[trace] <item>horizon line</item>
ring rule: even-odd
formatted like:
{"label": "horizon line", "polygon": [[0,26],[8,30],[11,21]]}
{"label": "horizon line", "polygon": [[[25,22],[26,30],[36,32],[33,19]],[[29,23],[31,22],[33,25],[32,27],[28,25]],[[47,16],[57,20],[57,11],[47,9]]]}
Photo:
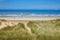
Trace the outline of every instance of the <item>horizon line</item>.
{"label": "horizon line", "polygon": [[60,9],[0,9],[1,10],[60,10]]}

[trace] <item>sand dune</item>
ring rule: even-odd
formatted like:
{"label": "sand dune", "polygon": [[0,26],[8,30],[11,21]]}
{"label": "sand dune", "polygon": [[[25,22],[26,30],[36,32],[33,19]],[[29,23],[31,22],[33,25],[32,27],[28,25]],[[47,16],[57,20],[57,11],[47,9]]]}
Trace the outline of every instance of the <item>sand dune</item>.
{"label": "sand dune", "polygon": [[[17,25],[18,23],[23,23],[24,25],[27,24],[27,22],[29,22],[29,21],[40,21],[40,20],[55,20],[55,19],[60,19],[60,18],[51,18],[51,17],[45,17],[45,18],[0,18],[0,19],[4,19],[7,20],[6,22],[2,22],[2,24],[0,25],[0,29],[1,29],[8,26],[9,25],[9,26]],[[26,22],[26,21],[28,21]]]}

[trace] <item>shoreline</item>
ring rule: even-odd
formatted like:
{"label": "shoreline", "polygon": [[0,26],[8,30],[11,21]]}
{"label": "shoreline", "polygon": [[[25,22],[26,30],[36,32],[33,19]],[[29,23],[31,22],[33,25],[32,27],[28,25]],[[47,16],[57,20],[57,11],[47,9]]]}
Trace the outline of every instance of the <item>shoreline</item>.
{"label": "shoreline", "polygon": [[11,20],[17,20],[28,21],[33,21],[44,20],[51,20],[60,19],[60,17],[27,17],[23,18],[19,17],[0,17],[0,19]]}

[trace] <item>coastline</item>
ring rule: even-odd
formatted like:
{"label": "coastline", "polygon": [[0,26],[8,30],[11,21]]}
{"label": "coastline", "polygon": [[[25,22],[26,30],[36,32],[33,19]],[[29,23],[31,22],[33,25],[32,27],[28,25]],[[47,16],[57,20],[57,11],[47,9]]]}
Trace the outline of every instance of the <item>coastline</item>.
{"label": "coastline", "polygon": [[16,20],[27,21],[34,21],[45,20],[51,20],[60,19],[60,17],[22,17],[24,18],[18,17],[0,17],[0,19],[11,20]]}
{"label": "coastline", "polygon": [[25,18],[21,18],[15,17],[16,18],[8,17],[0,17],[0,20],[3,19],[1,20],[5,20],[7,21],[0,21],[0,22],[1,22],[0,29],[1,29],[8,26],[8,25],[11,26],[17,25],[19,23],[23,23],[24,25],[31,21],[34,22],[32,21],[37,22],[44,21],[53,20],[60,19],[60,18],[54,17],[43,17],[38,18],[36,17],[37,18],[33,17],[28,18],[30,17]]}

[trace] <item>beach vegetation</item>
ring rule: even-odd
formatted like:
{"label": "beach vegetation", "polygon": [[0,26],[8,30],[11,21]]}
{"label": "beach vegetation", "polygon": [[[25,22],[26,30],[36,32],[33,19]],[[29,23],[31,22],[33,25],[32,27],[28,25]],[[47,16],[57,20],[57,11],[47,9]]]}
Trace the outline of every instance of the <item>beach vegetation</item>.
{"label": "beach vegetation", "polygon": [[8,20],[2,19],[0,19],[1,22],[6,22]]}
{"label": "beach vegetation", "polygon": [[11,26],[8,25],[8,26],[2,29],[0,29],[0,40],[60,40],[60,19],[56,19],[58,20],[51,20],[43,22],[31,22],[31,21],[27,23],[27,25],[30,29],[31,27],[31,30],[32,34],[29,34],[25,28],[24,24],[22,23],[18,23],[17,25]]}
{"label": "beach vegetation", "polygon": [[2,23],[3,22],[0,22],[0,26]]}

